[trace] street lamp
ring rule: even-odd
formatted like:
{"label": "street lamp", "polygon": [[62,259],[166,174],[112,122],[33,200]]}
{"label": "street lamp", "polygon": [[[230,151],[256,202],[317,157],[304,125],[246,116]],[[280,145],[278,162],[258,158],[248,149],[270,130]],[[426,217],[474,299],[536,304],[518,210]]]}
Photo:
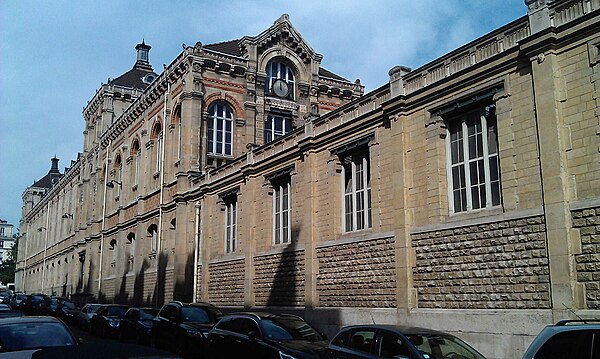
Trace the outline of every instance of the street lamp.
{"label": "street lamp", "polygon": [[112,180],[106,183],[106,187],[110,188],[114,188],[115,187],[114,184],[116,183],[121,189],[122,187],[122,182],[116,181],[117,180]]}
{"label": "street lamp", "polygon": [[65,212],[62,216],[63,219],[73,218],[73,214]]}
{"label": "street lamp", "polygon": [[44,230],[46,230],[46,227],[42,227],[44,226],[37,228],[37,231],[42,232]]}

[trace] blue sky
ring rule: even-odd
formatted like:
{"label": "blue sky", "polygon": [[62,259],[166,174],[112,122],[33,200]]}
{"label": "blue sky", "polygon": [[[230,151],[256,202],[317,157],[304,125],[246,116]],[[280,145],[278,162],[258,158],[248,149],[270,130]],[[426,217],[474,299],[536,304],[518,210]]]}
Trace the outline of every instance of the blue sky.
{"label": "blue sky", "polygon": [[169,1],[135,0],[123,1],[1,0],[0,8],[0,217],[17,227],[21,214],[21,195],[25,188],[48,172],[51,158],[55,155],[59,158],[61,171],[82,151],[84,122],[81,111],[102,83],[129,70],[135,62],[135,45],[143,39],[151,46],[150,61],[158,73],[181,52],[183,43],[192,45],[199,41],[206,44],[259,34],[284,13],[289,14],[291,22],[313,49],[324,56],[321,66],[353,81],[359,77],[368,92],[388,82],[388,70],[397,64],[417,68],[449,51],[526,14],[524,0],[336,0],[326,1],[301,0],[215,1],[193,0]]}

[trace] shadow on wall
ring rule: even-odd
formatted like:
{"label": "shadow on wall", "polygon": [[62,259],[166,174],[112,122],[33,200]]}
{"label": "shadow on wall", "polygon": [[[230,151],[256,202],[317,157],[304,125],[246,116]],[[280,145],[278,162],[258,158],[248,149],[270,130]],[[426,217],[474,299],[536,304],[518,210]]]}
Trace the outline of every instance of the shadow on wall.
{"label": "shadow on wall", "polygon": [[175,283],[174,290],[173,299],[187,303],[188,302],[193,302],[194,300],[193,290],[194,274],[194,253],[192,252],[187,255],[184,275],[183,280],[179,280]]}

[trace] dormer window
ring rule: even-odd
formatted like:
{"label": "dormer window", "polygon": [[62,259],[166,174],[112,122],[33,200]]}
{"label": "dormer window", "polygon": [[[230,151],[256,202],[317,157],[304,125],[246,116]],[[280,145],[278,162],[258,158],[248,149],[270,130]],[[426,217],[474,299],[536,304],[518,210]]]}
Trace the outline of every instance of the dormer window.
{"label": "dormer window", "polygon": [[266,68],[267,78],[265,90],[267,94],[279,97],[293,100],[295,97],[294,93],[295,85],[295,77],[294,72],[291,67],[284,63],[279,61],[270,61]]}

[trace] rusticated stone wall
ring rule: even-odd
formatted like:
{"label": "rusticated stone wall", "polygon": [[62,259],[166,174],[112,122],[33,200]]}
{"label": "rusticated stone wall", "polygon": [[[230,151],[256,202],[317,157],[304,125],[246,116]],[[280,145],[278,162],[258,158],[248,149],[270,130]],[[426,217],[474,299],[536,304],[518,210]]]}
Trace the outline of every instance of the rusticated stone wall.
{"label": "rusticated stone wall", "polygon": [[549,262],[547,255],[544,219],[542,215],[528,218],[455,228],[411,235],[416,254],[416,263],[413,276],[418,295],[418,307],[425,308],[489,309],[550,308]]}
{"label": "rusticated stone wall", "polygon": [[396,307],[395,293],[396,285],[394,238],[377,239],[322,247],[317,249],[317,256],[319,263],[319,271],[317,277],[317,290],[319,297],[319,305],[323,307],[376,307],[383,308]]}
{"label": "rusticated stone wall", "polygon": [[196,269],[197,273],[197,277],[196,281],[197,289],[195,295],[195,301],[202,301],[202,297],[201,295],[203,287],[202,284],[203,276],[202,269],[202,265],[198,265]]}
{"label": "rusticated stone wall", "polygon": [[244,304],[244,276],[245,272],[243,259],[228,261],[209,264],[209,274],[208,291],[209,301],[215,305],[232,306],[240,306]]}
{"label": "rusticated stone wall", "polygon": [[578,228],[580,232],[581,244],[581,254],[575,255],[576,262],[577,280],[585,286],[585,293],[586,305],[588,309],[600,309],[600,207],[574,211],[572,213],[573,227]]}
{"label": "rusticated stone wall", "polygon": [[300,306],[304,304],[304,297],[305,261],[304,251],[286,252],[268,255],[258,256],[254,258],[255,273],[254,278],[254,286],[255,304],[261,306]]}

